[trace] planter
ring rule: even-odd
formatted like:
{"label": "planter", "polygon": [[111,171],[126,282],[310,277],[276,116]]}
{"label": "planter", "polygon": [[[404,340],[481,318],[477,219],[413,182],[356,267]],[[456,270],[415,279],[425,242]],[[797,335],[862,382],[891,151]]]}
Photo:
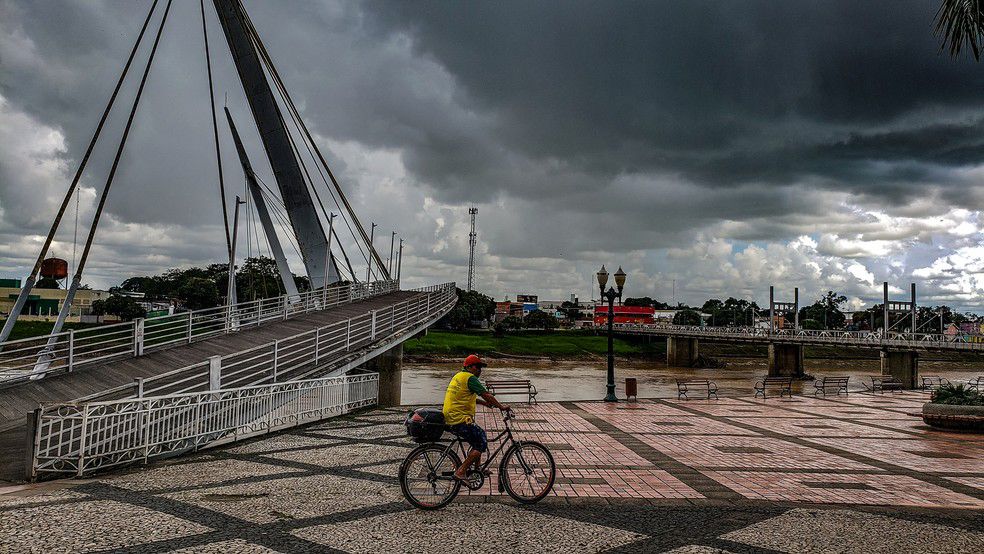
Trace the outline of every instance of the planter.
{"label": "planter", "polygon": [[922,414],[923,421],[930,426],[944,429],[965,431],[977,433],[984,433],[984,406],[951,405],[927,403],[923,405]]}

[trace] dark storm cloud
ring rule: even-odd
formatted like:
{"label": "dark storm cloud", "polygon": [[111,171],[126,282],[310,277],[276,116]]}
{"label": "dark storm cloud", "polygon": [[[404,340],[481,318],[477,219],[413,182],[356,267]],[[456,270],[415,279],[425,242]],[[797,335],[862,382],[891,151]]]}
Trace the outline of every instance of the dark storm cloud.
{"label": "dark storm cloud", "polygon": [[[880,129],[920,110],[981,109],[984,73],[975,65],[942,57],[930,29],[937,4],[931,1],[885,3],[850,1],[831,2],[583,2],[409,3],[371,2],[381,32],[410,32],[417,50],[447,66],[474,105],[498,117],[490,131],[502,148],[542,160],[561,159],[578,170],[604,177],[622,173],[677,172],[701,186],[727,186],[744,182],[787,184],[811,175],[832,179],[828,186],[877,189],[875,180],[919,184],[927,171],[872,172],[871,162],[921,162],[951,166],[980,163],[981,146],[979,122],[942,126],[927,122],[925,127],[896,132]],[[411,151],[410,166],[431,181],[457,187],[455,176],[447,171],[445,150],[425,143]],[[482,158],[453,157],[457,173],[472,160],[472,175],[496,175],[495,165],[509,162],[490,148]],[[539,186],[521,180],[499,186],[522,188]]]}
{"label": "dark storm cloud", "polygon": [[[500,297],[549,270],[557,295],[586,283],[600,260],[612,255],[638,267],[634,282],[691,281],[695,290],[767,290],[767,285],[812,278],[818,288],[830,276],[843,275],[858,260],[879,279],[928,265],[876,241],[910,244],[951,227],[974,225],[978,216],[958,211],[984,206],[980,171],[984,142],[984,73],[979,65],[941,55],[931,30],[938,1],[543,2],[243,1],[304,116],[363,220],[382,223],[377,238],[396,228],[407,237],[410,274],[438,280],[462,273],[467,254],[466,205],[479,204],[480,274]],[[30,139],[0,148],[0,270],[22,274],[79,159],[150,1],[39,2],[0,0],[0,116],[11,122],[0,136]],[[119,273],[215,260],[223,251],[198,10],[196,1],[177,1],[108,206],[109,224],[100,230],[94,266],[107,285],[119,281]],[[229,103],[259,174],[273,182],[210,2],[206,2],[219,104]],[[90,199],[101,185],[125,114],[121,109],[111,118],[109,142],[98,149],[85,184]],[[226,203],[242,188],[242,176],[224,125],[220,122],[228,187]],[[963,229],[940,248],[946,254],[979,236]],[[827,255],[831,251],[852,253],[849,262]]]}

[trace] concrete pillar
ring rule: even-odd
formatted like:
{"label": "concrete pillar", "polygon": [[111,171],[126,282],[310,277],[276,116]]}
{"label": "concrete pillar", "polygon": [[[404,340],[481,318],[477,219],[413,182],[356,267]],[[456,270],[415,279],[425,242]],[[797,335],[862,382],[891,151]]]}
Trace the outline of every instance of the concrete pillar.
{"label": "concrete pillar", "polygon": [[667,337],[667,365],[673,367],[691,367],[695,365],[699,354],[699,347],[698,340],[694,338],[676,337]]}
{"label": "concrete pillar", "polygon": [[365,369],[379,374],[379,385],[378,404],[382,407],[400,406],[401,402],[402,370],[403,347],[402,343],[363,364]]}
{"label": "concrete pillar", "polygon": [[894,351],[882,350],[880,353],[881,369],[882,375],[890,375],[902,382],[904,388],[909,389],[917,388],[918,376],[918,353],[914,351]]}
{"label": "concrete pillar", "polygon": [[787,344],[769,343],[768,348],[768,376],[796,377],[802,377],[804,374],[804,361],[803,346],[799,345]]}

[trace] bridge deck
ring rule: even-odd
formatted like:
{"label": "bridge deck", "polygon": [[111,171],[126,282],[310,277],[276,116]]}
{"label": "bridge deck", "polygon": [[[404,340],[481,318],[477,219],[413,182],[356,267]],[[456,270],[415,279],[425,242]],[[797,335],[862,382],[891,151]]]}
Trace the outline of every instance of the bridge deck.
{"label": "bridge deck", "polygon": [[38,407],[41,402],[69,401],[133,382],[137,378],[145,378],[162,374],[181,367],[205,361],[212,356],[229,354],[357,316],[406,300],[423,293],[408,291],[400,291],[357,302],[336,306],[324,311],[313,312],[192,343],[152,352],[140,357],[116,360],[90,366],[75,372],[56,375],[41,380],[24,383],[0,390],[0,480],[19,480],[23,475],[23,466],[26,449],[24,430],[26,414]]}

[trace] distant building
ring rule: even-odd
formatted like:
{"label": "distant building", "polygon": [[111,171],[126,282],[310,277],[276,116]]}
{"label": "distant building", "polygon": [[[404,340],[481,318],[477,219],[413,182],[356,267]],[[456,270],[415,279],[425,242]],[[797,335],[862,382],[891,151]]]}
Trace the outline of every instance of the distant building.
{"label": "distant building", "polygon": [[[619,324],[632,324],[645,325],[655,323],[654,313],[655,309],[650,306],[622,306],[618,305],[614,307],[614,323]],[[608,310],[608,306],[604,304],[597,304],[594,309],[594,322],[595,326],[602,326],[607,325]]]}
{"label": "distant building", "polygon": [[[68,292],[64,289],[41,289],[34,286],[18,319],[25,321],[55,321]],[[105,300],[112,295],[107,291],[83,289],[78,289],[67,321],[79,321],[84,317],[91,314],[92,303],[97,300]],[[5,317],[11,312],[13,306],[21,291],[20,280],[16,279],[1,279],[0,284],[0,316]]]}

